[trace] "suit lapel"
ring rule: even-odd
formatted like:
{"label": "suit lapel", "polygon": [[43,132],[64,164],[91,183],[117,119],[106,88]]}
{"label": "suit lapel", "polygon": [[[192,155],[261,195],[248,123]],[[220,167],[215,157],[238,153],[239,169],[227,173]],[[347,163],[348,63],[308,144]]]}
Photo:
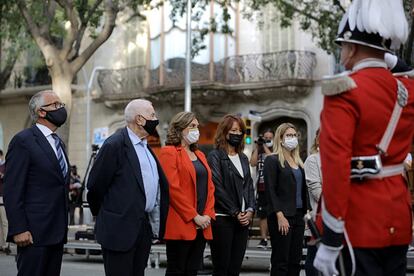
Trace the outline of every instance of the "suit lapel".
{"label": "suit lapel", "polygon": [[[45,153],[48,158],[58,171],[61,172],[61,168],[60,167],[56,155],[47,139],[39,129],[34,125],[31,129],[32,129],[33,133],[36,138],[36,141]],[[60,174],[63,179],[63,174],[61,173]]]}
{"label": "suit lapel", "polygon": [[[220,150],[221,158],[225,160],[229,163],[228,169],[232,171],[233,173],[233,174],[242,179],[242,177],[235,166],[232,161],[228,155],[224,150]],[[240,195],[242,195],[242,189],[244,188],[239,186],[241,185],[235,185],[235,189],[237,190],[237,194]],[[238,200],[241,207],[241,205],[240,198],[238,195]]]}
{"label": "suit lapel", "polygon": [[128,132],[126,128],[125,127],[122,131],[123,137],[124,135],[125,154],[133,170],[134,175],[137,181],[140,188],[144,193],[145,195],[145,192],[141,170],[138,157],[137,156],[135,149],[129,137]]}
{"label": "suit lapel", "polygon": [[239,155],[239,156],[243,172],[243,178],[246,178],[247,174],[248,175],[250,168],[249,169],[249,164],[248,162],[244,162],[245,156],[240,154]]}

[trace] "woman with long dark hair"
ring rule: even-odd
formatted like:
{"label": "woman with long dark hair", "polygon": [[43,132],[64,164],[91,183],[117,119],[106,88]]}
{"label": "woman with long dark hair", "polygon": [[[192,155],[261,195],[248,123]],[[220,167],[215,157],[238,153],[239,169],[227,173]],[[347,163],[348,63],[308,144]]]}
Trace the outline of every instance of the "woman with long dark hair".
{"label": "woman with long dark hair", "polygon": [[218,126],[215,138],[215,149],[208,156],[208,161],[211,168],[215,187],[215,201],[216,221],[212,223],[213,231],[213,239],[211,244],[213,267],[213,275],[218,276],[228,276],[239,275],[247,244],[248,234],[248,227],[251,222],[252,217],[255,207],[255,203],[253,183],[250,172],[249,161],[246,155],[242,152],[244,147],[244,136],[246,129],[244,122],[240,117],[233,115],[225,115]]}

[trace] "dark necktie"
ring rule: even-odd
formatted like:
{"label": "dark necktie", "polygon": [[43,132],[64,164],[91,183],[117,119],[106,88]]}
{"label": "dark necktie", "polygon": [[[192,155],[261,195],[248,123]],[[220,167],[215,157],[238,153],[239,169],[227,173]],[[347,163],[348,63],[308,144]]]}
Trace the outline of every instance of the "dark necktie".
{"label": "dark necktie", "polygon": [[63,150],[62,148],[60,139],[57,134],[53,133],[51,134],[55,141],[55,145],[57,152],[57,157],[62,173],[64,177],[66,177],[67,169],[65,160],[63,156]]}

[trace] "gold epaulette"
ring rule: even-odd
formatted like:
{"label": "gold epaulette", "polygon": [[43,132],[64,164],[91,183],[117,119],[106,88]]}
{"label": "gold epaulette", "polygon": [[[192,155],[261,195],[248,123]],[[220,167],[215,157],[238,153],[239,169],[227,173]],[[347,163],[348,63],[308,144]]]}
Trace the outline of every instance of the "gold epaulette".
{"label": "gold epaulette", "polygon": [[414,79],[414,68],[413,70],[407,71],[406,72],[394,73],[393,76],[398,77],[404,77],[412,79]]}
{"label": "gold epaulette", "polygon": [[336,75],[324,77],[321,81],[321,86],[323,95],[330,96],[338,95],[342,93],[353,89],[357,87],[356,83],[355,82],[350,76],[351,71],[346,71],[344,72]]}

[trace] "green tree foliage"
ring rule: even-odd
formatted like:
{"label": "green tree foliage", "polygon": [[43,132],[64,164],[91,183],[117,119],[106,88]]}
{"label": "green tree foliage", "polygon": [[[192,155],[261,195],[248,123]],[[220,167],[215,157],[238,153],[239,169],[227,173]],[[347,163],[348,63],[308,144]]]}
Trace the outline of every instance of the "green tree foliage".
{"label": "green tree foliage", "polygon": [[[311,34],[318,46],[330,53],[337,54],[337,45],[333,42],[337,33],[339,23],[344,13],[346,8],[342,3],[347,1],[333,0],[246,0],[246,2],[253,12],[260,12],[264,7],[272,6],[278,10],[279,14],[277,19],[283,27],[291,25],[294,19],[299,23],[301,29]],[[403,0],[404,5],[409,22],[410,30],[409,37],[406,44],[396,53],[408,63],[412,65],[412,56],[414,37],[414,23],[412,19],[413,0]]]}
{"label": "green tree foliage", "polygon": [[14,1],[6,0],[0,0],[0,90],[4,89],[5,86],[11,75],[14,66],[20,54],[25,47],[30,44],[30,38],[26,34],[23,22]]}

